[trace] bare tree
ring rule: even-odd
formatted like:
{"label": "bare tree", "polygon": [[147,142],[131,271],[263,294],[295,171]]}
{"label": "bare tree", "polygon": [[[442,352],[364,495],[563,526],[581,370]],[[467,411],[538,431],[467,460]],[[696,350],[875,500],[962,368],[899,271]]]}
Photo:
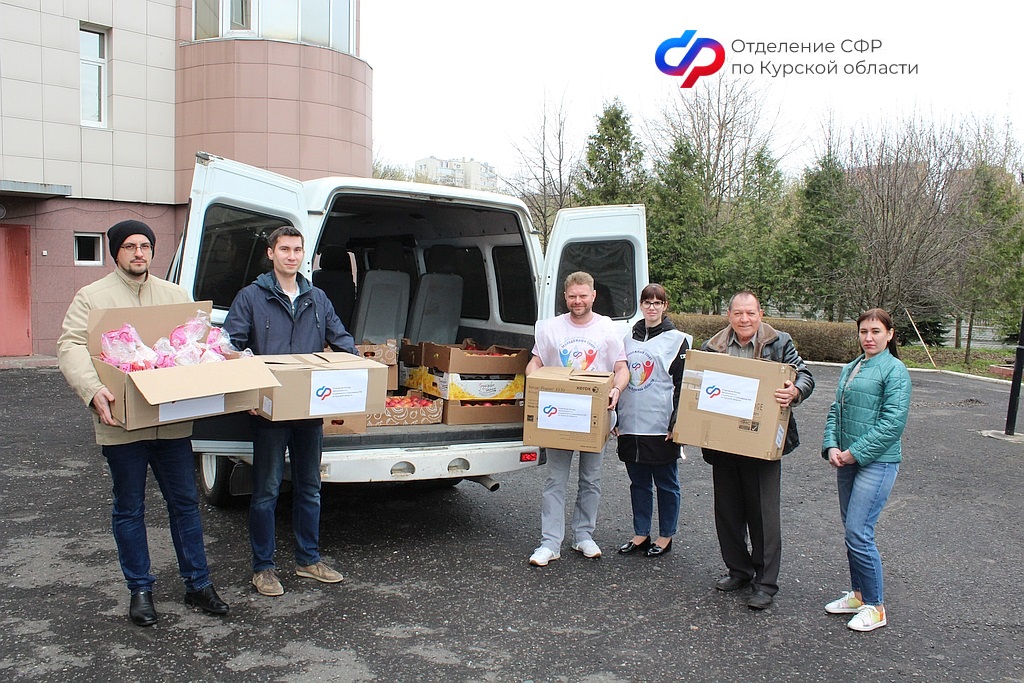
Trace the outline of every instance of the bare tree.
{"label": "bare tree", "polygon": [[848,157],[845,164],[850,182],[858,194],[851,213],[862,248],[861,272],[850,278],[857,300],[864,306],[881,306],[897,312],[905,308],[930,316],[949,310],[951,280],[957,255],[970,247],[972,236],[959,219],[970,196],[971,155],[962,126],[958,124],[938,124],[919,118],[911,118],[899,123],[886,125],[873,130],[862,129],[851,134]]}
{"label": "bare tree", "polygon": [[521,198],[529,209],[534,227],[541,232],[541,243],[546,245],[557,211],[572,205],[572,190],[577,179],[579,154],[570,141],[567,126],[568,114],[564,97],[556,104],[551,104],[545,92],[539,124],[523,142],[513,145],[519,160],[519,169],[512,178],[503,179],[510,192]]}

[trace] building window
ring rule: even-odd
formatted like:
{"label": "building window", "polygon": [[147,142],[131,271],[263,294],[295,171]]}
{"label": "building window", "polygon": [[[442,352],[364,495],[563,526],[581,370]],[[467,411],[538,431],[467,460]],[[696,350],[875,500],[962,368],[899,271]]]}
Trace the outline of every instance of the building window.
{"label": "building window", "polygon": [[76,233],[74,236],[74,259],[75,265],[103,265],[103,242],[101,234]]}
{"label": "building window", "polygon": [[222,37],[260,37],[326,46],[350,54],[354,53],[355,5],[354,0],[197,0],[194,4],[194,39],[201,40]]}
{"label": "building window", "polygon": [[102,32],[94,30],[80,29],[80,85],[81,121],[83,125],[98,126],[105,126],[106,122],[107,61],[106,46],[106,35]]}

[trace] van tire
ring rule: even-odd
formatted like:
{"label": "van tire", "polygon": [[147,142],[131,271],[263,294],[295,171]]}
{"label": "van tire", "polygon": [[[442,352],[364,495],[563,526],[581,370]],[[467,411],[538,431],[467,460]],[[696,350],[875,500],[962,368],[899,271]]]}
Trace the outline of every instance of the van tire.
{"label": "van tire", "polygon": [[230,493],[230,476],[235,463],[226,457],[203,453],[199,454],[200,484],[205,499],[212,505],[219,507],[226,507],[230,505],[233,498]]}

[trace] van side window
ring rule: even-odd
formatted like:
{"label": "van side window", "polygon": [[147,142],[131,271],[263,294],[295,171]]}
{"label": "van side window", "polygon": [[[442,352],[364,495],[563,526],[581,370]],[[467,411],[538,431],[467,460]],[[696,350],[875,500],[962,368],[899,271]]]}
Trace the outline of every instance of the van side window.
{"label": "van side window", "polygon": [[622,241],[595,241],[570,243],[564,248],[558,270],[558,279],[555,284],[560,292],[556,299],[556,315],[567,312],[563,289],[564,279],[574,271],[586,271],[594,277],[597,296],[593,308],[594,312],[616,319],[628,319],[636,313],[638,292],[636,292],[634,267],[635,251],[633,243]]}
{"label": "van side window", "polygon": [[193,295],[195,301],[212,300],[215,307],[227,309],[240,289],[249,284],[259,275],[270,270],[270,262],[266,257],[267,237],[274,229],[291,223],[283,219],[213,204],[205,214]]}
{"label": "van side window", "polygon": [[[488,297],[488,287],[483,255],[478,247],[457,247],[451,248],[446,245],[438,245],[428,250],[424,258],[427,272],[447,272],[459,275],[463,278],[463,288],[461,317],[483,320],[490,319],[490,303]],[[438,257],[441,251],[445,252],[444,258]]]}
{"label": "van side window", "polygon": [[525,247],[521,246],[493,247],[491,252],[494,268],[500,318],[506,322],[533,325],[537,319],[537,305],[531,268]]}

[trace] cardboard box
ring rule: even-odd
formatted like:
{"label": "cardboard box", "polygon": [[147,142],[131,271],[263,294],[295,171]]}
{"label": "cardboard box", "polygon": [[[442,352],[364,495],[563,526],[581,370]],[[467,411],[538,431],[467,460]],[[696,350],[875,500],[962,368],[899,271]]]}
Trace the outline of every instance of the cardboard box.
{"label": "cardboard box", "polygon": [[384,344],[357,344],[356,347],[362,357],[384,364],[388,367],[387,391],[395,391],[399,388],[398,347],[398,340],[390,339]]}
{"label": "cardboard box", "polygon": [[110,408],[113,416],[126,430],[131,430],[190,420],[197,418],[250,410],[258,405],[259,389],[278,385],[273,375],[258,358],[242,358],[192,366],[181,366],[124,373],[119,369],[100,360],[102,333],[118,329],[126,323],[132,324],[145,344],[152,346],[159,338],[169,336],[175,327],[193,318],[199,310],[209,313],[212,309],[212,301],[165,305],[91,310],[87,328],[87,345],[99,378],[116,399]]}
{"label": "cardboard box", "polygon": [[790,410],[779,405],[774,397],[775,390],[782,387],[787,380],[795,380],[796,372],[792,365],[692,350],[687,352],[685,370],[673,438],[675,442],[766,460],[777,460],[782,457]]}
{"label": "cardboard box", "polygon": [[444,400],[442,423],[450,425],[513,423],[522,423],[524,419],[525,400],[503,401],[489,406],[483,405],[485,401],[472,401]]}
{"label": "cardboard box", "polygon": [[422,343],[413,344],[407,339],[403,338],[399,351],[399,361],[410,367],[418,366],[422,365],[422,355],[423,347]]}
{"label": "cardboard box", "polygon": [[523,442],[527,445],[600,453],[607,441],[612,424],[610,411],[607,409],[610,391],[613,385],[613,373],[604,373],[581,371],[571,368],[550,366],[539,368],[526,378],[526,391]]}
{"label": "cardboard box", "polygon": [[363,434],[367,432],[367,414],[357,414],[353,415],[347,415],[324,418],[323,435]]}
{"label": "cardboard box", "polygon": [[486,375],[450,373],[423,366],[410,375],[410,384],[413,380],[418,383],[418,389],[428,394],[450,400],[490,400],[523,399],[525,388],[525,374],[505,375]]}
{"label": "cardboard box", "polygon": [[[383,412],[371,414],[366,420],[369,427],[384,426],[392,426],[426,424],[438,424],[442,421],[443,403],[442,399],[430,399],[430,404],[423,406],[408,406],[404,405],[386,406]],[[422,393],[414,391],[407,394],[408,398],[425,398]],[[388,397],[392,398],[402,398],[400,397]]]}
{"label": "cardboard box", "polygon": [[531,355],[525,349],[497,346],[491,346],[486,349],[468,349],[461,346],[435,344],[430,342],[423,342],[419,364],[434,369],[449,373],[484,375],[509,375],[524,374]]}
{"label": "cardboard box", "polygon": [[260,403],[257,410],[260,415],[272,421],[364,415],[383,411],[386,394],[387,367],[371,360],[345,353],[324,353],[260,356],[279,382],[279,386],[260,391]]}

